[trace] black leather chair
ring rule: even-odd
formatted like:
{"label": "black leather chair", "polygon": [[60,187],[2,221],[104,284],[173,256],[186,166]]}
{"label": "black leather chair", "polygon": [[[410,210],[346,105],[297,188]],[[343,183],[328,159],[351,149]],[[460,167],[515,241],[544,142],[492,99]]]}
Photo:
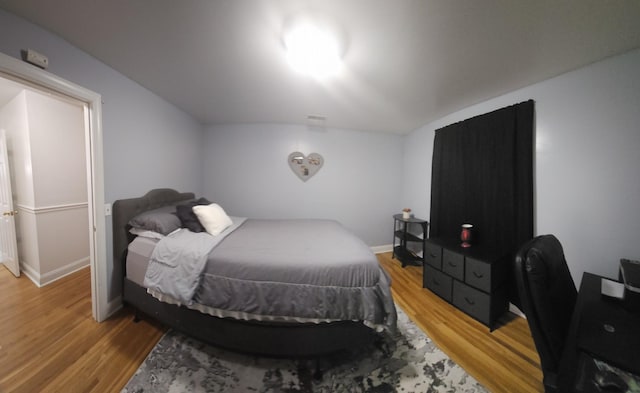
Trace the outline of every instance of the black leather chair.
{"label": "black leather chair", "polygon": [[530,240],[521,247],[515,256],[515,276],[522,310],[526,316],[540,359],[544,378],[543,382],[547,393],[557,392],[556,379],[558,369],[576,301],[577,293],[575,285],[567,265],[561,244],[554,235],[542,235]]}

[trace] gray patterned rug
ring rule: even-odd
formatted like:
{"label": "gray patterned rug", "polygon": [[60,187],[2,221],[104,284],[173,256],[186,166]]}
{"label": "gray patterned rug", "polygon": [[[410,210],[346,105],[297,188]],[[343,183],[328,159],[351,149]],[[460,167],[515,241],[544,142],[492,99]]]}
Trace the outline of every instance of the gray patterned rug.
{"label": "gray patterned rug", "polygon": [[345,353],[324,359],[320,363],[323,373],[321,381],[312,378],[313,364],[309,361],[265,358],[235,353],[219,349],[170,330],[155,347],[122,391],[122,393],[251,392],[280,392],[284,393],[303,392],[347,392],[351,393],[364,392],[378,393],[397,392],[411,393],[456,392],[474,393],[486,391],[481,385],[434,345],[430,339],[411,321],[398,307],[398,332],[394,335],[385,335],[383,342],[349,353]]}

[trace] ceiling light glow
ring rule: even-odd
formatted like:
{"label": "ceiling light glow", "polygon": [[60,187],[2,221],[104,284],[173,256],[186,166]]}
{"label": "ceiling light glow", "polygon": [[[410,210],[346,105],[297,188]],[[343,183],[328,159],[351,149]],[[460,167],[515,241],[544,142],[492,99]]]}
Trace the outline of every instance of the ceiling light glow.
{"label": "ceiling light glow", "polygon": [[335,37],[327,31],[323,30],[311,25],[300,25],[292,29],[284,38],[289,63],[298,71],[319,78],[323,78],[338,73],[342,63],[340,53],[340,47]]}

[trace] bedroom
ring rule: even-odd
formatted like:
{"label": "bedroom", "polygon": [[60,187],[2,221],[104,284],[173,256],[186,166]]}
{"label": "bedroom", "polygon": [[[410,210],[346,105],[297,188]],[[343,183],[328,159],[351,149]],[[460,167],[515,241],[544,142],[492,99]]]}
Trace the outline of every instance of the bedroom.
{"label": "bedroom", "polygon": [[[433,129],[530,98],[536,101],[537,142],[536,233],[555,232],[563,242],[571,269],[577,282],[585,270],[613,277],[619,258],[639,255],[634,235],[640,228],[634,196],[638,195],[637,169],[640,165],[635,151],[640,144],[637,129],[638,117],[640,56],[637,42],[624,53],[550,79],[522,83],[522,88],[507,90],[444,114],[419,126],[407,135],[375,133],[329,127],[327,132],[309,131],[306,125],[250,124],[203,126],[192,117],[111,68],[52,34],[5,11],[0,11],[0,52],[19,58],[20,49],[31,47],[48,55],[51,61],[50,72],[100,93],[103,100],[105,202],[143,194],[151,188],[168,187],[217,198],[226,209],[251,216],[266,214],[273,216],[333,215],[352,228],[372,247],[390,245],[391,215],[410,205],[417,217],[428,217],[430,151]],[[308,154],[315,150],[325,157],[325,167],[310,182],[302,183],[281,165],[285,156],[296,149]],[[121,288],[117,279],[108,282],[108,301],[116,301]],[[236,158],[246,156],[253,160],[234,164],[235,171],[222,171]],[[167,154],[177,158],[168,162],[161,157]],[[109,263],[108,276],[117,275]],[[108,244],[106,261],[112,260]],[[111,233],[108,219],[106,233]]]}

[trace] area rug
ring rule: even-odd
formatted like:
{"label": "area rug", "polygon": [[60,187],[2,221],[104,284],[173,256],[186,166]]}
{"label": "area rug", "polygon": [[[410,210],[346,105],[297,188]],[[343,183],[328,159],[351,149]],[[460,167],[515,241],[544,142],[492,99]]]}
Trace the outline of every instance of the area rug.
{"label": "area rug", "polygon": [[283,393],[304,392],[346,392],[353,393],[366,392],[377,393],[398,392],[409,393],[462,392],[466,393],[487,392],[481,385],[433,344],[431,340],[398,308],[398,332],[394,334],[385,334],[379,342],[352,352],[346,352],[322,359],[320,365],[323,374],[321,379],[313,379],[314,363],[309,361],[267,358],[241,354],[216,348],[171,330],[158,343],[122,391],[122,393],[158,393],[279,392]]}

